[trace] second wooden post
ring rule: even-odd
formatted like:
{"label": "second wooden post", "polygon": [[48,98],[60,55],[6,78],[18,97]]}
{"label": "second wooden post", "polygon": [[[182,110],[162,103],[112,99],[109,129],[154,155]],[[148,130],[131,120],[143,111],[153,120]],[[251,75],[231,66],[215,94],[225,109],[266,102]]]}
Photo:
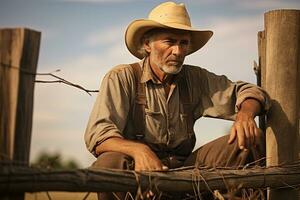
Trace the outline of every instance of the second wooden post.
{"label": "second wooden post", "polygon": [[[299,144],[300,91],[300,10],[276,10],[265,13],[266,58],[265,65],[266,65],[265,88],[272,99],[272,108],[267,117],[266,144],[267,146],[267,165],[272,166],[286,164],[298,160]],[[298,199],[298,191],[291,188],[289,189],[278,189],[269,191],[269,199],[275,200],[290,199],[288,200]]]}

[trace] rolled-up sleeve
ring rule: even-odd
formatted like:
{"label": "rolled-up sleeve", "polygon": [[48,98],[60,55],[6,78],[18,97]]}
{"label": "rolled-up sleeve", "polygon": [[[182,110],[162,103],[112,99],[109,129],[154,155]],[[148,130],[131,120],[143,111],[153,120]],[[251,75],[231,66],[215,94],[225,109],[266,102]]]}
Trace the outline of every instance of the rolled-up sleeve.
{"label": "rolled-up sleeve", "polygon": [[270,106],[270,99],[268,94],[260,87],[256,86],[256,85],[240,81],[238,81],[234,83],[233,84],[236,89],[237,100],[235,106],[235,111],[237,112],[241,107],[242,102],[246,100],[247,99],[251,98],[255,99],[260,102],[261,106],[261,114],[264,113],[265,113],[269,110]]}
{"label": "rolled-up sleeve", "polygon": [[84,139],[87,147],[89,151],[95,155],[95,147],[103,142],[109,138],[116,137],[123,138],[123,131],[126,125],[127,117],[129,111],[131,99],[129,89],[125,86],[129,86],[128,82],[132,81],[130,70],[127,68],[121,66],[111,71],[103,78],[98,95],[90,116],[85,133]]}
{"label": "rolled-up sleeve", "polygon": [[205,84],[204,92],[204,96],[202,96],[203,116],[207,116],[216,118],[220,118],[234,120],[236,114],[239,110],[243,101],[250,98],[255,99],[260,102],[263,113],[269,110],[270,106],[269,96],[263,89],[253,84],[247,83],[242,81],[232,82],[224,75],[220,76],[210,72],[203,70],[202,72],[204,76],[204,86]]}

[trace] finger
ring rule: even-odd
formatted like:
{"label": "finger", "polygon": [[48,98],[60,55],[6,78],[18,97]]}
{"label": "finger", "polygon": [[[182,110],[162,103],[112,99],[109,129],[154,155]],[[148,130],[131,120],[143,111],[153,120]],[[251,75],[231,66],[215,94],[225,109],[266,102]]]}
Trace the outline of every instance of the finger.
{"label": "finger", "polygon": [[151,197],[154,196],[154,192],[153,194],[152,189],[151,191],[150,189],[149,194]]}
{"label": "finger", "polygon": [[255,127],[253,131],[254,133],[253,141],[253,145],[255,148],[258,141],[258,131]]}
{"label": "finger", "polygon": [[256,141],[255,137],[256,137],[255,133],[255,129],[254,125],[250,125],[249,127],[250,133],[251,143],[250,144],[251,146],[255,146],[255,141]]}
{"label": "finger", "polygon": [[252,123],[253,127],[254,140],[256,141],[253,142],[255,146],[257,140],[259,139],[260,135],[260,130],[257,125],[255,120],[253,118],[253,125]]}
{"label": "finger", "polygon": [[151,163],[147,162],[144,161],[142,167],[142,171],[152,171],[156,169],[152,167]]}
{"label": "finger", "polygon": [[146,195],[147,199],[151,199],[154,195],[154,193],[150,190],[149,190]]}
{"label": "finger", "polygon": [[163,165],[162,168],[163,171],[168,171],[169,169],[167,166]]}
{"label": "finger", "polygon": [[243,127],[239,124],[236,126],[237,132],[237,136],[239,148],[242,150],[245,149],[245,135]]}
{"label": "finger", "polygon": [[157,172],[163,171],[167,171],[170,169],[166,166],[164,165],[161,165],[161,166],[153,168],[152,171],[159,171]]}
{"label": "finger", "polygon": [[255,128],[255,142],[254,146],[256,147],[256,146],[259,142],[261,139],[262,130],[258,128]]}
{"label": "finger", "polygon": [[251,142],[251,138],[249,128],[249,126],[247,122],[245,122],[241,125],[243,125],[244,136],[245,142],[244,140],[245,147],[247,150],[250,146]]}
{"label": "finger", "polygon": [[154,193],[150,190],[149,190],[146,195],[147,200],[148,199],[152,199],[154,197]]}
{"label": "finger", "polygon": [[254,146],[256,146],[257,145],[259,140],[260,140],[261,132],[261,131],[258,127],[255,121],[254,120],[254,125],[253,123],[254,129],[254,139],[255,137]]}
{"label": "finger", "polygon": [[149,163],[150,162],[146,162],[140,161],[141,162],[136,161],[135,166],[135,171],[141,172],[144,171],[151,171],[155,170],[153,168]]}
{"label": "finger", "polygon": [[151,171],[167,171],[168,169],[168,167],[164,165],[158,160],[159,161],[153,162],[155,161],[149,163],[153,164],[151,166]]}
{"label": "finger", "polygon": [[236,130],[234,126],[234,124],[231,128],[230,132],[230,136],[228,142],[228,144],[232,144],[236,137]]}

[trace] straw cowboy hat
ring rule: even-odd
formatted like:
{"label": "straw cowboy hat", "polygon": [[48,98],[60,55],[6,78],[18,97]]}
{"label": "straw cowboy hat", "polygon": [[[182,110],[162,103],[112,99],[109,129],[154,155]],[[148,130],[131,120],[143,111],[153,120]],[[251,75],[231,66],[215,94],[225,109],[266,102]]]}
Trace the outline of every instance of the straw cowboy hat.
{"label": "straw cowboy hat", "polygon": [[141,39],[146,32],[154,28],[163,28],[185,30],[190,31],[191,35],[191,47],[187,54],[190,54],[198,50],[206,44],[213,34],[213,32],[208,30],[203,31],[195,29],[191,27],[191,22],[187,11],[183,3],[177,4],[173,2],[166,2],[159,5],[152,10],[149,15],[147,19],[139,19],[132,22],[127,28],[125,35],[125,42],[128,49],[133,55],[140,59],[142,59],[144,56],[138,51],[140,47]]}

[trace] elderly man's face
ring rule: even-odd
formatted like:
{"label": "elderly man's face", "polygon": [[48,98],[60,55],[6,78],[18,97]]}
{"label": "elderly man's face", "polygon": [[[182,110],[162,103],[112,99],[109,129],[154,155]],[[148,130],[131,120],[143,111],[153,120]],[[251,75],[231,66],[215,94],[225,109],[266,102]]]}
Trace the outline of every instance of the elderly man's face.
{"label": "elderly man's face", "polygon": [[167,74],[176,74],[180,72],[182,68],[183,63],[188,51],[190,44],[190,34],[185,31],[168,31],[164,32],[160,32],[152,36],[145,48],[149,55],[150,63],[152,67],[158,67],[162,71]]}

